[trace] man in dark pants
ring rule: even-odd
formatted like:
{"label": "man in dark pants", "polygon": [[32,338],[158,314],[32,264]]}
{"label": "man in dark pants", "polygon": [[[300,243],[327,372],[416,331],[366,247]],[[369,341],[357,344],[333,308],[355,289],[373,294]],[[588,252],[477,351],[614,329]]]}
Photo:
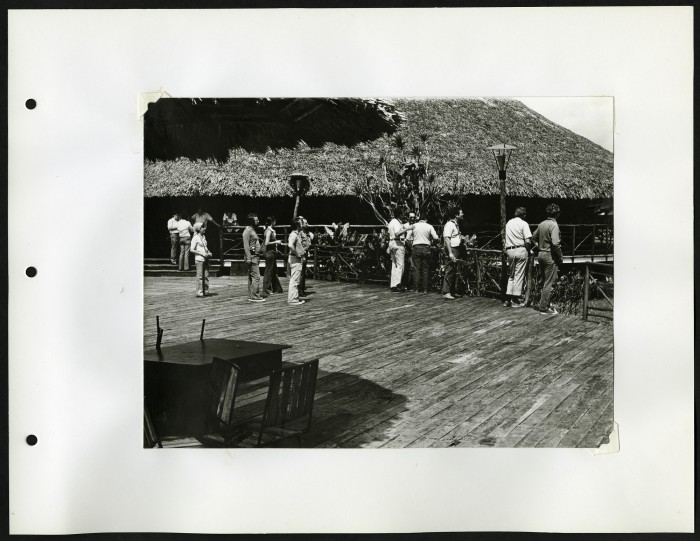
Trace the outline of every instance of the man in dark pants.
{"label": "man in dark pants", "polygon": [[407,233],[404,241],[405,245],[404,268],[401,284],[402,287],[408,291],[412,291],[416,286],[414,282],[414,273],[412,269],[413,263],[412,257],[413,235],[413,231],[409,229],[416,223],[416,212],[409,212],[408,217],[408,222],[404,224],[403,228],[409,228]]}
{"label": "man in dark pants", "polygon": [[550,301],[552,288],[557,279],[559,266],[563,261],[561,249],[561,237],[557,219],[561,211],[557,204],[551,203],[546,208],[547,219],[540,223],[532,237],[539,247],[538,260],[543,276],[543,282],[540,300],[537,306],[541,315],[555,315],[559,312],[550,305]]}
{"label": "man in dark pants", "polygon": [[243,233],[243,239],[245,258],[248,268],[248,290],[249,294],[248,299],[249,302],[264,302],[266,299],[260,295],[260,278],[259,267],[261,248],[261,244],[255,229],[260,221],[256,213],[250,213],[247,217],[247,225]]}

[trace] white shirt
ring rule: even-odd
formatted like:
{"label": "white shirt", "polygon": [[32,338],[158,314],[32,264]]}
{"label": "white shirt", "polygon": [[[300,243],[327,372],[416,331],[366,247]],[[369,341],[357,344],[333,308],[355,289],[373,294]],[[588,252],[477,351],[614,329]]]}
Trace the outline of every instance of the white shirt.
{"label": "white shirt", "polygon": [[449,220],[444,227],[443,236],[445,238],[450,238],[450,247],[459,247],[461,241],[461,237],[459,229],[456,223],[452,220]]}
{"label": "white shirt", "polygon": [[178,232],[178,228],[177,225],[178,221],[174,218],[170,218],[168,221],[168,225],[167,226],[170,233],[173,234]]}
{"label": "white shirt", "polygon": [[523,220],[519,217],[515,217],[508,221],[505,228],[506,240],[506,247],[517,247],[524,246],[525,240],[531,238],[532,236],[528,223]]}
{"label": "white shirt", "polygon": [[419,222],[414,224],[413,235],[413,245],[429,245],[432,238],[436,240],[439,238],[433,226],[425,222]]}
{"label": "white shirt", "polygon": [[191,236],[190,231],[191,226],[190,222],[184,219],[182,219],[177,222],[177,227],[180,238],[188,238]]}
{"label": "white shirt", "polygon": [[[405,233],[405,241],[413,241],[414,237],[414,232],[412,228]],[[403,226],[404,227],[410,227],[412,224],[410,222],[406,222]]]}
{"label": "white shirt", "polygon": [[206,240],[202,234],[196,233],[192,238],[191,245],[191,250],[195,255],[195,261],[200,262],[205,261],[205,257],[199,252],[203,252],[205,255],[208,251]]}
{"label": "white shirt", "polygon": [[398,219],[394,218],[389,222],[388,227],[389,236],[390,242],[394,241],[396,246],[403,246],[404,244],[403,240],[397,237],[397,233],[402,227],[401,223]]}

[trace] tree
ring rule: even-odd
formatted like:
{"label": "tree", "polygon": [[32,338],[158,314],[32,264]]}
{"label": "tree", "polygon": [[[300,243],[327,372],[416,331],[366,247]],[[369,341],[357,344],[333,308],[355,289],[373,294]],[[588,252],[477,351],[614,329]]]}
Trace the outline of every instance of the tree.
{"label": "tree", "polygon": [[306,175],[298,173],[295,173],[290,176],[289,184],[295,197],[295,205],[292,219],[297,218],[299,209],[301,197],[307,193],[310,187],[310,178]]}
{"label": "tree", "polygon": [[[390,141],[390,146],[397,151],[394,155],[390,150],[379,156],[378,164],[381,175],[380,179],[370,174],[366,179],[357,181],[354,187],[356,195],[370,206],[376,218],[382,223],[386,225],[397,211],[404,213],[412,211],[432,223],[442,223],[454,205],[460,205],[465,195],[456,176],[452,185],[446,188],[444,182],[439,182],[436,174],[429,171],[429,135],[424,133],[419,136],[419,142],[411,146],[408,154],[406,150],[408,145],[401,135],[395,135]],[[395,155],[396,163],[389,161]]]}

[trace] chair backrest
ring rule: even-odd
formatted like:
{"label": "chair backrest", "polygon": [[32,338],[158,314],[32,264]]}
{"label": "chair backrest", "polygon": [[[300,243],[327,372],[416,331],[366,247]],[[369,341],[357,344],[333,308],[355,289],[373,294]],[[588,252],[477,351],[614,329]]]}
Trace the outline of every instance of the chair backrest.
{"label": "chair backrest", "polygon": [[154,448],[156,447],[161,448],[162,446],[161,442],[156,432],[155,427],[147,408],[144,405],[144,448]]}
{"label": "chair backrest", "polygon": [[230,427],[233,419],[233,412],[238,389],[240,368],[237,365],[219,358],[214,358],[212,369],[209,380],[212,394],[209,410],[207,416],[207,426],[211,429],[218,433]]}
{"label": "chair backrest", "polygon": [[258,445],[262,440],[266,427],[278,427],[282,429],[288,428],[293,422],[306,419],[306,423],[300,432],[306,432],[310,428],[318,369],[319,360],[317,359],[294,365],[290,365],[272,373],[259,437]]}

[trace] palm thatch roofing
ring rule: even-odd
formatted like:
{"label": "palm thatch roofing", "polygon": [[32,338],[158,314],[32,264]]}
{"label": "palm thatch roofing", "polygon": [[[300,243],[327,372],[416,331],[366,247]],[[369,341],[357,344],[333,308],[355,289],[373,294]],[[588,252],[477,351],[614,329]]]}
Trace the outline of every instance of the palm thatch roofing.
{"label": "palm thatch roofing", "polygon": [[400,99],[381,102],[399,127],[393,134],[388,128],[381,137],[347,146],[336,141],[314,146],[301,137],[295,147],[269,148],[262,153],[240,146],[229,149],[227,161],[178,159],[163,161],[146,159],[144,185],[146,197],[236,195],[267,197],[292,195],[288,182],[290,175],[300,172],[312,178],[308,196],[353,195],[357,180],[382,176],[382,163],[400,164],[419,154],[445,193],[457,191],[463,194],[490,195],[500,193],[494,159],[487,147],[504,142],[516,146],[508,170],[507,192],[510,196],[589,199],[613,197],[613,154],[589,140],[549,120],[515,99],[469,99]]}
{"label": "palm thatch roofing", "polygon": [[213,159],[219,162],[226,161],[232,148],[258,153],[284,148],[293,149],[302,141],[311,147],[319,147],[328,142],[349,146],[395,132],[401,119],[394,106],[382,100],[349,98],[287,98],[171,99],[165,98],[149,104],[144,120],[144,153],[147,160],[171,160],[183,157],[193,159]]}

